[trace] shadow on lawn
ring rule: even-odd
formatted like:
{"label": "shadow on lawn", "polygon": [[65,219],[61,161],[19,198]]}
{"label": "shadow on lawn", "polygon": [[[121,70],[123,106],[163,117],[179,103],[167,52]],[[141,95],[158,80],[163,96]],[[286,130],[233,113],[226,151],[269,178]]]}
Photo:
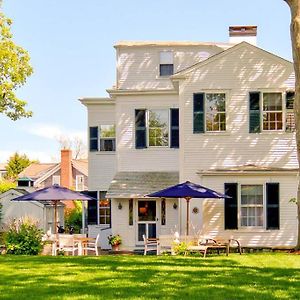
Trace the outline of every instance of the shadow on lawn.
{"label": "shadow on lawn", "polygon": [[164,257],[122,256],[83,257],[23,257],[8,256],[0,260],[2,272],[0,278],[0,285],[1,299],[15,299],[22,298],[39,299],[43,298],[62,299],[72,298],[85,299],[105,298],[110,299],[120,298],[125,299],[135,298],[156,299],[160,298],[203,299],[247,299],[251,298],[268,299],[297,299],[299,288],[299,270],[290,268],[267,268],[243,266],[235,260],[229,258],[209,259],[204,260],[197,258]]}

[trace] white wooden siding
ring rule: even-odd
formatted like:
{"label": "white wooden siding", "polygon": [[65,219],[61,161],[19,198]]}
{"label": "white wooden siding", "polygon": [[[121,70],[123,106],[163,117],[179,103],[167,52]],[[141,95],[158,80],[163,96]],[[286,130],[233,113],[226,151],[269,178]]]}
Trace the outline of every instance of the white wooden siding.
{"label": "white wooden siding", "polygon": [[201,182],[202,184],[220,192],[224,192],[224,183],[226,182],[230,183],[235,182],[239,184],[264,184],[268,182],[276,182],[280,183],[280,229],[278,230],[254,229],[246,228],[235,230],[224,230],[224,200],[214,199],[203,201],[203,227],[201,231],[201,234],[214,237],[218,236],[229,237],[233,237],[241,241],[243,246],[262,246],[293,247],[296,245],[297,231],[297,210],[295,204],[289,202],[290,199],[296,197],[297,189],[297,180],[296,176],[271,176],[215,176],[203,176]]}
{"label": "white wooden siding", "polygon": [[159,55],[161,51],[172,51],[174,54],[174,73],[175,73],[211,56],[224,50],[216,46],[200,45],[198,46],[193,46],[163,47],[159,46],[155,47],[122,47],[118,49],[117,66],[118,79],[117,86],[118,89],[135,89],[139,90],[144,89],[173,89],[173,86],[171,82],[168,78],[159,78]]}
{"label": "white wooden siding", "polygon": [[[115,152],[103,152],[100,151],[96,152],[89,152],[88,157],[89,162],[88,165],[89,176],[88,177],[88,186],[89,190],[98,190],[105,191],[107,190],[112,179],[116,172],[117,166],[117,161]],[[88,131],[90,126],[110,125],[116,123],[115,112],[115,104],[101,104],[97,105],[93,104],[88,106]],[[89,146],[89,140],[88,143]]]}
{"label": "white wooden siding", "polygon": [[178,108],[178,95],[155,95],[135,96],[118,96],[116,100],[116,114],[117,126],[116,130],[118,171],[140,171],[144,172],[151,171],[178,171],[179,167],[179,150],[166,147],[152,147],[144,149],[135,149],[135,109],[163,109]]}

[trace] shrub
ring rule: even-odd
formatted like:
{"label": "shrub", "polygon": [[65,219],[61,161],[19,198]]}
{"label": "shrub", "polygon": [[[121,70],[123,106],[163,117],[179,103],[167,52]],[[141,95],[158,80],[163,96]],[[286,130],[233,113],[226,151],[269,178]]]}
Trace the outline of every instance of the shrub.
{"label": "shrub", "polygon": [[173,243],[173,249],[172,247],[173,252],[177,255],[185,255],[188,251],[188,244],[185,242],[182,242],[178,243]]}
{"label": "shrub", "polygon": [[42,250],[43,246],[42,239],[42,234],[43,234],[42,230],[37,227],[37,222],[27,217],[25,218],[20,218],[19,220],[15,220],[8,224],[8,230],[4,236],[4,240],[6,248],[8,254],[27,255],[35,255],[39,254]]}
{"label": "shrub", "polygon": [[5,192],[12,188],[15,188],[16,187],[16,183],[6,180],[0,180],[0,194]]}

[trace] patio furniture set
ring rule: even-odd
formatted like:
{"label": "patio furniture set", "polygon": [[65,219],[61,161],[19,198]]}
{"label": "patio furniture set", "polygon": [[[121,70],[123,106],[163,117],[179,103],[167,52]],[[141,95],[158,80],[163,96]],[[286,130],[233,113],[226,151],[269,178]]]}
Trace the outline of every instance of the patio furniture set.
{"label": "patio furniture set", "polygon": [[228,257],[230,252],[230,248],[236,248],[241,255],[242,253],[242,249],[241,244],[238,240],[231,238],[226,239],[222,238],[218,238],[200,237],[196,238],[192,236],[185,236],[180,241],[179,236],[162,235],[158,238],[147,238],[143,235],[144,243],[144,254],[145,256],[148,252],[155,251],[157,255],[159,255],[164,252],[168,252],[175,255],[173,247],[181,242],[187,243],[187,248],[185,252],[185,256],[190,252],[196,252],[203,254],[203,257],[206,257],[207,252],[211,250],[217,251],[218,255],[223,249]]}
{"label": "patio furniture set", "polygon": [[76,253],[80,256],[89,254],[89,252],[93,251],[97,257],[98,255],[98,249],[99,233],[96,238],[87,237],[85,234],[76,234],[72,235],[66,234],[54,234],[49,237],[48,241],[52,242],[52,255],[55,256],[61,253],[65,253],[75,255]]}

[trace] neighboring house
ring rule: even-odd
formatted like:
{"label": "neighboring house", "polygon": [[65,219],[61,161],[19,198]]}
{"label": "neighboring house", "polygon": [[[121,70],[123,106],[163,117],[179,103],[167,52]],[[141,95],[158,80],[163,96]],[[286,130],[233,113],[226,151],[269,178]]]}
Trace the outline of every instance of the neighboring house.
{"label": "neighboring house", "polygon": [[83,98],[79,100],[87,107],[89,134],[89,192],[99,198],[97,202],[90,201],[88,211],[89,233],[95,234],[111,227],[112,233],[121,235],[124,249],[135,249],[143,245],[142,235],[153,237],[178,231],[184,234],[186,230],[186,203],[177,199],[148,199],[143,195],[177,183],[189,180],[227,194],[233,198],[226,200],[209,200],[191,199],[191,234],[202,234],[211,236],[236,237],[245,246],[293,247],[296,243],[297,231],[297,208],[289,200],[297,195],[297,162],[293,108],[294,92],[294,76],[292,63],[255,46],[257,26],[230,26],[230,43],[172,42],[120,42],[115,47],[117,54],[116,85],[108,91],[110,98]]}
{"label": "neighboring house", "polygon": [[7,173],[6,168],[6,164],[0,163],[0,180],[4,178],[5,174]]}
{"label": "neighboring house", "polygon": [[[11,200],[17,197],[21,196],[30,192],[34,191],[34,189],[28,189],[17,188],[8,190],[4,193],[0,194],[0,202],[2,205],[2,218],[0,224],[0,232],[5,231],[6,226],[9,222],[13,220],[17,220],[23,217],[29,217],[37,221],[38,221],[38,225],[45,233],[50,227],[53,233],[54,231],[54,208],[50,201],[49,202],[41,201],[15,202]],[[59,203],[57,208],[58,224],[64,225],[64,203]]]}
{"label": "neighboring house", "polygon": [[[56,184],[78,191],[82,191],[87,190],[88,174],[88,161],[83,159],[77,160],[72,159],[72,151],[64,148],[61,152],[61,163],[33,163],[23,170],[19,175],[17,188],[9,190],[9,191],[0,195],[0,201],[3,205],[2,214],[2,224],[13,218],[17,218],[23,215],[30,215],[35,218],[41,220],[42,228],[44,229],[51,225],[54,219],[49,218],[49,214],[53,216],[53,206],[49,203],[43,204],[43,202],[31,202],[31,204],[23,202],[14,202],[9,200],[16,198],[15,193],[20,193],[32,192],[32,191]],[[71,209],[75,207],[73,201],[63,201],[62,208]],[[63,217],[60,217],[60,224],[64,226]]]}

